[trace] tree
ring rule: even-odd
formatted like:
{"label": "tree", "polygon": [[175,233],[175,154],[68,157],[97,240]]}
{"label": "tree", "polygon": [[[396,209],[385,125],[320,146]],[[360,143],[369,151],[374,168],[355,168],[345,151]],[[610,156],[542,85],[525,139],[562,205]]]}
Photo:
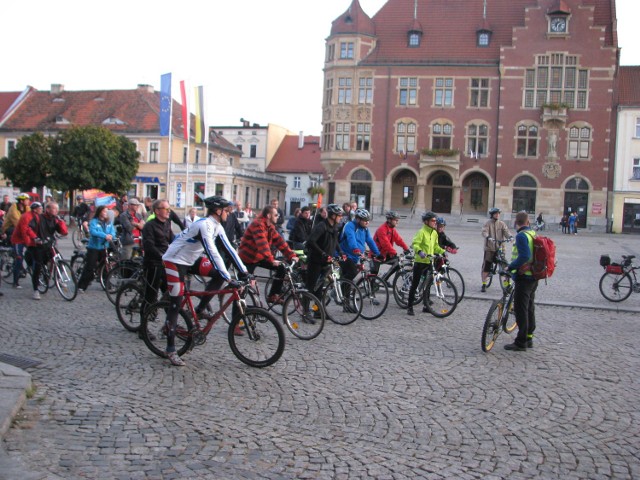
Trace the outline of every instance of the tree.
{"label": "tree", "polygon": [[82,126],[69,129],[58,134],[52,145],[52,161],[55,166],[52,176],[52,186],[62,190],[83,190],[93,188],[116,193],[127,191],[133,178],[138,170],[138,154],[135,144],[126,138],[115,134],[106,128],[93,126]]}
{"label": "tree", "polygon": [[40,132],[22,137],[15,147],[9,153],[8,157],[3,157],[0,161],[0,170],[3,176],[12,182],[13,185],[22,190],[31,190],[32,187],[39,188],[47,186],[51,183],[51,139]]}

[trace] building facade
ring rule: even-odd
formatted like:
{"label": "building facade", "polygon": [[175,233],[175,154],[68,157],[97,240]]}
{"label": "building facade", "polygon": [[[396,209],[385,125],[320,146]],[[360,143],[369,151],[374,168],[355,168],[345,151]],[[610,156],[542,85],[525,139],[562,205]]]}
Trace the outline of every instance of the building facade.
{"label": "building facade", "polygon": [[533,214],[541,213],[555,223],[564,213],[578,211],[580,226],[604,231],[607,225],[607,195],[613,172],[614,93],[618,62],[614,0],[468,0],[465,5],[445,0],[389,0],[371,19],[356,0],[333,23],[327,40],[324,67],[323,123],[321,161],[327,173],[329,200],[356,199],[375,211],[412,209],[464,216],[484,215],[493,205],[502,209],[507,218],[521,209]]}

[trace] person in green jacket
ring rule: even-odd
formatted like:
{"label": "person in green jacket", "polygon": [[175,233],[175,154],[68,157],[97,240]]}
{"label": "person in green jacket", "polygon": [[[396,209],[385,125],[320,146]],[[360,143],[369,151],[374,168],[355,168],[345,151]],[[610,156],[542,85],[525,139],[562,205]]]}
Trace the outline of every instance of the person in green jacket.
{"label": "person in green jacket", "polygon": [[[422,220],[424,225],[416,234],[413,239],[412,247],[416,255],[414,261],[412,279],[412,283],[409,292],[407,315],[413,316],[414,312],[413,307],[415,295],[421,277],[424,270],[428,268],[431,262],[429,255],[442,254],[446,251],[439,246],[438,235],[436,228],[437,216],[434,212],[429,211],[422,214]],[[424,306],[423,311],[428,311]]]}

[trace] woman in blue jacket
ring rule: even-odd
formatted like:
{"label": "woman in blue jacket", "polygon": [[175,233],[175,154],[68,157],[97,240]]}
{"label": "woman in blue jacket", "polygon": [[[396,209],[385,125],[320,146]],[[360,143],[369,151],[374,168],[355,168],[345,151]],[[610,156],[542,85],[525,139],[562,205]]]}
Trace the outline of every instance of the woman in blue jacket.
{"label": "woman in blue jacket", "polygon": [[94,279],[96,267],[100,261],[104,260],[106,249],[115,237],[116,233],[113,224],[108,221],[108,210],[106,206],[101,206],[96,209],[95,214],[89,225],[90,238],[87,247],[87,251],[84,266],[81,277],[78,282],[78,290],[84,292],[88,286]]}
{"label": "woman in blue jacket", "polygon": [[358,271],[357,267],[361,255],[365,252],[365,248],[368,244],[370,250],[378,257],[380,257],[380,252],[368,228],[371,216],[367,210],[363,209],[356,209],[354,220],[346,223],[340,237],[340,247],[346,256],[346,261],[340,263],[343,277],[352,280],[356,276]]}

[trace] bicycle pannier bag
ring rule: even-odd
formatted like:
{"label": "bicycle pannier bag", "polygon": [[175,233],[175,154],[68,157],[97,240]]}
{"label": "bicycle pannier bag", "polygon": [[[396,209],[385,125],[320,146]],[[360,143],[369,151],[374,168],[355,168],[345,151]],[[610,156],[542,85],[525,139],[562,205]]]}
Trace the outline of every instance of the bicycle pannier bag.
{"label": "bicycle pannier bag", "polygon": [[611,260],[609,255],[601,255],[600,260],[600,266],[605,267],[611,264]]}
{"label": "bicycle pannier bag", "polygon": [[606,272],[611,274],[620,275],[623,273],[623,269],[622,265],[617,264],[613,264],[607,265],[605,268]]}

